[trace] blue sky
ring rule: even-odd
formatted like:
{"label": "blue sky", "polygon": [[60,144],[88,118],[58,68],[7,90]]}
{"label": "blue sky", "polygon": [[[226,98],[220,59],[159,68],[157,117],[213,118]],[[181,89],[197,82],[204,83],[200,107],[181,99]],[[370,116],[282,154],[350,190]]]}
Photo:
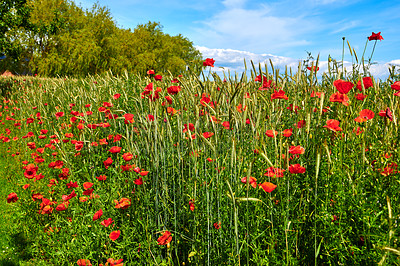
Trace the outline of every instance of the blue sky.
{"label": "blue sky", "polygon": [[[133,29],[139,24],[144,24],[150,21],[160,22],[163,27],[163,32],[172,35],[181,34],[191,40],[202,53],[204,57],[213,57],[216,61],[215,66],[239,72],[243,70],[243,59],[252,60],[256,63],[270,59],[279,66],[287,65],[293,67],[297,67],[298,61],[307,57],[307,52],[311,52],[315,58],[319,53],[322,71],[330,54],[334,59],[341,60],[342,54],[342,37],[346,37],[360,58],[361,57],[367,38],[373,32],[380,32],[384,40],[378,42],[372,59],[379,64],[372,67],[372,73],[380,77],[387,76],[387,70],[388,64],[400,64],[400,1],[344,0],[273,0],[267,1],[245,0],[203,0],[199,1],[193,0],[118,0],[98,0],[99,5],[108,7],[118,26]],[[84,8],[90,8],[97,0],[74,0]],[[345,51],[345,60],[351,65],[352,58],[346,44]],[[370,56],[374,41],[370,41],[364,57]]]}

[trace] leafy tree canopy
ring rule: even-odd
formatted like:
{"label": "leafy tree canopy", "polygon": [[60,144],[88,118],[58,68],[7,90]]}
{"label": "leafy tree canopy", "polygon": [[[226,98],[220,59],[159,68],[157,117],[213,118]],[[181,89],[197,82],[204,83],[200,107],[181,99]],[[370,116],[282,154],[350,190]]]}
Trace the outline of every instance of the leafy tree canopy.
{"label": "leafy tree canopy", "polygon": [[[26,12],[22,13],[24,20],[20,19],[12,25],[18,25],[8,28],[7,39],[17,48],[19,61],[14,63],[14,69],[27,72],[36,73],[47,76],[84,76],[90,74],[100,74],[107,71],[111,71],[115,74],[120,74],[125,71],[143,74],[149,69],[153,69],[161,75],[170,72],[174,75],[180,74],[188,67],[195,69],[200,69],[201,63],[201,54],[193,47],[193,43],[181,35],[173,36],[163,33],[161,23],[152,22],[138,25],[134,30],[118,28],[114,21],[108,8],[96,4],[90,9],[84,10],[69,0],[29,0],[21,6]],[[6,67],[0,62],[0,70]]]}

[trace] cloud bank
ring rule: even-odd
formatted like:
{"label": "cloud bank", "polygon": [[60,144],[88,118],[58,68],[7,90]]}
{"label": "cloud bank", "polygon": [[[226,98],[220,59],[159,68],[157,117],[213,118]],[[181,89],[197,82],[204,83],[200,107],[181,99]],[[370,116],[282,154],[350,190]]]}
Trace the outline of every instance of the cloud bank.
{"label": "cloud bank", "polygon": [[[195,46],[201,52],[204,58],[213,58],[215,61],[215,68],[212,70],[220,74],[228,74],[228,70],[233,75],[236,73],[240,74],[245,71],[245,65],[244,61],[246,61],[247,69],[252,69],[251,62],[252,60],[258,72],[258,66],[260,63],[263,70],[266,63],[269,68],[270,66],[270,60],[273,64],[274,68],[278,68],[283,70],[287,67],[292,69],[293,73],[297,71],[300,62],[301,62],[306,58],[293,58],[268,54],[259,54],[250,52],[231,49],[225,49],[209,48],[202,46]],[[400,67],[400,58],[389,62],[381,62],[370,66],[370,73],[376,78],[385,79],[388,77],[389,73],[388,69],[393,65]],[[328,60],[319,60],[319,75],[328,70]],[[347,71],[352,71],[352,63],[348,61],[344,61],[344,66]]]}

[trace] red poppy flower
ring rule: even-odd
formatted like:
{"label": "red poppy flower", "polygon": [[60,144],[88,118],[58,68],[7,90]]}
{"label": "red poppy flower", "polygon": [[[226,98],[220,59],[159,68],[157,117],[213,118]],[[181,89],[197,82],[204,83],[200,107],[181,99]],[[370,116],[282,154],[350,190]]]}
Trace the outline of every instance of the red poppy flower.
{"label": "red poppy flower", "polygon": [[285,129],[282,133],[283,136],[286,137],[290,137],[292,134],[293,129],[291,128],[289,129]]}
{"label": "red poppy flower", "polygon": [[107,177],[106,175],[101,175],[97,177],[96,178],[100,181],[105,181]]}
{"label": "red poppy flower", "polygon": [[360,113],[359,117],[358,117],[354,119],[357,122],[364,122],[373,118],[374,118],[374,112],[368,109],[363,109]]}
{"label": "red poppy flower", "polygon": [[67,185],[67,188],[77,188],[78,186],[77,182],[73,182],[71,181],[65,185]]}
{"label": "red poppy flower", "polygon": [[203,66],[207,66],[214,67],[215,60],[212,59],[214,58],[205,58],[207,59],[203,62]]}
{"label": "red poppy flower", "polygon": [[58,112],[55,114],[56,118],[57,119],[58,119],[64,116],[64,112]]}
{"label": "red poppy flower", "polygon": [[211,132],[205,132],[201,135],[203,135],[203,137],[207,139],[208,138],[209,138],[215,134]]}
{"label": "red poppy flower", "polygon": [[104,226],[107,227],[113,223],[113,222],[112,218],[109,218],[104,220],[101,222],[101,226],[102,225]]}
{"label": "red poppy flower", "polygon": [[[367,88],[373,87],[373,83],[371,77],[365,77],[363,78],[362,78],[364,86],[364,89],[369,89]],[[356,86],[356,87],[359,91],[363,91],[362,90],[361,80],[359,80]]]}
{"label": "red poppy flower", "polygon": [[190,210],[193,212],[195,208],[195,206],[192,200],[189,201]]}
{"label": "red poppy flower", "polygon": [[142,176],[146,176],[149,172],[150,171],[146,171],[142,170],[142,172],[141,170],[139,174]]}
{"label": "red poppy flower", "polygon": [[140,178],[134,180],[134,183],[137,185],[142,185],[143,184],[143,180],[142,177],[138,177]]}
{"label": "red poppy flower", "polygon": [[322,127],[324,127],[327,128],[335,132],[339,131],[343,131],[342,130],[339,126],[339,121],[333,119],[329,119],[331,120],[328,120],[326,125]]}
{"label": "red poppy flower", "polygon": [[230,126],[230,125],[229,121],[224,121],[222,124],[222,125],[224,128],[229,130]]}
{"label": "red poppy flower", "polygon": [[89,182],[84,182],[83,185],[84,190],[86,190],[90,189],[93,185],[93,183]]}
{"label": "red poppy flower", "polygon": [[355,95],[355,98],[358,100],[362,101],[368,96],[361,93],[359,93]]}
{"label": "red poppy flower", "polygon": [[107,261],[106,266],[108,265],[113,266],[123,266],[123,259],[115,260],[111,258],[107,259]]}
{"label": "red poppy flower", "polygon": [[217,230],[221,228],[221,222],[217,223],[216,221],[213,225],[216,230],[217,228]]}
{"label": "red poppy flower", "polygon": [[106,169],[108,169],[108,168],[113,162],[112,158],[110,157],[103,162],[103,163]]}
{"label": "red poppy flower", "polygon": [[288,97],[286,96],[284,91],[283,90],[279,90],[279,91],[274,90],[274,92],[271,96],[271,100],[276,99],[281,99],[288,100]]}
{"label": "red poppy flower", "polygon": [[68,208],[69,202],[70,201],[66,201],[62,203],[57,206],[56,209],[58,211],[64,211]]}
{"label": "red poppy flower", "polygon": [[348,104],[349,99],[347,95],[345,94],[339,93],[341,92],[337,92],[333,94],[332,94],[329,100],[331,101],[329,102],[339,102],[346,106],[349,106],[349,102]]}
{"label": "red poppy flower", "polygon": [[314,66],[312,67],[314,68],[308,67],[306,68],[311,71],[313,69],[314,73],[315,72],[319,70],[319,67]]}
{"label": "red poppy flower", "polygon": [[118,231],[114,231],[110,233],[109,238],[113,241],[114,241],[119,238],[120,234],[120,230],[116,230]]}
{"label": "red poppy flower", "polygon": [[151,114],[149,114],[147,118],[148,118],[149,121],[154,121],[154,116]]}
{"label": "red poppy flower", "polygon": [[263,91],[267,90],[272,87],[272,82],[273,82],[272,80],[268,80],[264,77],[263,83],[261,87],[260,87],[257,89]]}
{"label": "red poppy flower", "polygon": [[394,82],[391,86],[392,89],[398,91],[400,91],[400,81],[395,81],[397,82]]}
{"label": "red poppy flower", "polygon": [[29,179],[30,179],[34,178],[37,173],[38,169],[38,167],[33,164],[29,164],[25,167],[23,168],[25,169],[24,176]]}
{"label": "red poppy flower", "polygon": [[152,75],[156,73],[155,72],[154,70],[148,70],[147,73],[148,75]]}
{"label": "red poppy flower", "polygon": [[387,118],[391,121],[393,121],[393,116],[391,111],[390,108],[385,109],[387,110],[381,110],[378,115],[382,117],[386,117]]}
{"label": "red poppy flower", "polygon": [[295,165],[290,165],[289,168],[289,172],[293,174],[304,173],[305,173],[306,169],[306,168],[303,167],[299,164],[293,164]]}
{"label": "red poppy flower", "polygon": [[98,219],[102,217],[101,216],[103,215],[103,213],[102,209],[100,209],[94,214],[93,218],[93,222],[94,221]]}
{"label": "red poppy flower", "polygon": [[122,148],[117,146],[114,146],[110,148],[109,152],[114,153],[119,153],[120,152]]}
{"label": "red poppy flower", "polygon": [[115,208],[120,209],[126,209],[131,206],[131,200],[127,198],[121,198],[121,200],[120,201],[116,200],[114,200],[114,204],[115,202],[116,204]]}
{"label": "red poppy flower", "polygon": [[158,245],[166,245],[172,241],[172,237],[170,232],[169,231],[165,231],[162,236],[161,236],[157,239]]}
{"label": "red poppy flower", "polygon": [[278,135],[278,132],[274,130],[267,130],[265,134],[269,137],[272,137],[273,138]]}
{"label": "red poppy flower", "polygon": [[133,155],[130,153],[124,153],[122,156],[125,161],[129,161],[133,159]]}
{"label": "red poppy flower", "polygon": [[270,167],[266,169],[266,173],[264,173],[264,176],[273,177],[277,177],[277,178],[285,176],[284,175],[285,170],[283,169],[278,168],[274,167]]}
{"label": "red poppy flower", "polygon": [[289,153],[292,154],[303,154],[305,153],[305,149],[299,145],[300,146],[291,146],[289,149]]}
{"label": "red poppy flower", "polygon": [[154,78],[156,81],[161,81],[162,80],[162,76],[160,75],[155,75]]}
{"label": "red poppy flower", "polygon": [[192,123],[188,123],[190,124],[184,124],[184,128],[183,133],[187,132],[189,130],[193,132],[194,130],[194,124]]}
{"label": "red poppy flower", "polygon": [[369,42],[370,41],[375,40],[383,40],[383,38],[380,34],[382,33],[380,32],[376,33],[372,32],[372,35],[368,37]]}
{"label": "red poppy flower", "polygon": [[300,128],[299,129],[304,127],[306,124],[305,120],[299,120],[301,121],[297,122],[297,124],[294,124],[298,127],[296,128]]}
{"label": "red poppy flower", "polygon": [[263,80],[267,80],[267,77],[265,76],[260,75],[256,76],[256,77],[254,81],[257,82],[261,82]]}
{"label": "red poppy flower", "polygon": [[10,193],[7,197],[7,203],[13,203],[17,201],[19,199],[16,193],[14,192],[12,193]]}
{"label": "red poppy flower", "polygon": [[171,86],[167,88],[167,92],[172,95],[174,95],[178,93],[181,89],[181,87],[179,86]]}
{"label": "red poppy flower", "polygon": [[278,186],[274,184],[269,182],[265,182],[261,184],[260,183],[259,188],[261,188],[266,192],[270,193]]}
{"label": "red poppy flower", "polygon": [[133,123],[135,122],[133,118],[134,118],[134,115],[129,113],[125,114],[124,115],[124,119],[125,117],[124,123],[126,124]]}
{"label": "red poppy flower", "polygon": [[346,81],[339,79],[334,81],[333,84],[338,91],[343,94],[347,94],[353,87],[354,86],[352,82]]}
{"label": "red poppy flower", "polygon": [[91,262],[89,261],[91,260],[85,259],[79,259],[77,262],[78,265],[81,266],[92,266]]}
{"label": "red poppy flower", "polygon": [[249,180],[249,184],[254,188],[256,188],[257,185],[256,181],[258,180],[255,178],[250,176],[249,178],[245,177],[244,176],[241,180],[242,183],[247,184],[247,180]]}

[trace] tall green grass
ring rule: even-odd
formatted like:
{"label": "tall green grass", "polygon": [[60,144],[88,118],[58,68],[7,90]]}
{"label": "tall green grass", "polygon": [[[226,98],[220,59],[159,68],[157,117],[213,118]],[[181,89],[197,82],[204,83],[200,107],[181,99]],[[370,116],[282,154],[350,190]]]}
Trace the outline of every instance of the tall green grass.
{"label": "tall green grass", "polygon": [[[393,75],[386,81],[374,80],[372,87],[362,91],[369,96],[363,101],[355,100],[356,87],[349,92],[349,107],[329,99],[336,91],[333,81],[347,76],[338,70],[320,77],[300,64],[297,72],[286,71],[282,74],[271,64],[262,69],[253,67],[250,75],[227,76],[225,81],[213,74],[200,79],[190,73],[180,78],[178,84],[170,82],[174,77],[163,77],[163,81],[156,81],[150,76],[97,76],[84,79],[64,79],[14,78],[2,106],[2,122],[3,144],[13,155],[13,164],[23,167],[22,161],[35,164],[44,178],[35,182],[24,177],[24,169],[16,170],[13,176],[14,190],[20,199],[15,203],[26,215],[22,220],[35,256],[57,264],[69,265],[81,259],[89,259],[93,264],[104,263],[110,258],[123,259],[125,264],[192,265],[315,265],[320,264],[367,265],[379,263],[399,263],[397,255],[399,207],[397,164],[399,156],[398,133],[399,100],[390,86],[400,77]],[[61,196],[72,193],[65,185],[71,181],[78,182],[77,197],[71,199],[66,211],[56,211],[55,207],[63,201]],[[44,197],[57,202],[51,214],[39,214],[40,201],[32,201],[32,193],[41,193]],[[26,143],[35,142],[37,149],[50,143],[49,135],[56,135],[55,151],[45,147],[44,154],[32,154]],[[162,89],[157,100],[151,101],[148,96],[140,97],[145,87],[151,82]],[[140,175],[134,171],[121,172],[120,166],[130,164],[150,172],[143,177],[143,185],[134,184]],[[50,169],[47,164],[57,160],[63,161],[70,174],[66,180],[60,179],[61,169]],[[172,97],[173,104],[163,105],[168,87],[179,84],[182,89]],[[84,181],[93,183],[94,196],[81,203]],[[376,113],[373,119],[360,123],[354,120],[364,108]],[[65,133],[73,133],[73,139],[84,142],[79,155],[71,141],[64,143]],[[166,231],[172,232],[172,241],[167,245],[157,245],[157,239]],[[114,104],[108,111],[118,118],[108,119],[99,109],[105,101]],[[338,120],[343,131],[334,132],[324,127],[330,119]],[[116,209],[114,200],[129,198],[132,204],[126,209]],[[285,170],[282,177],[264,175],[269,167]],[[296,163],[307,169],[303,174],[291,174],[288,168]],[[268,194],[258,185],[269,181],[278,187]],[[289,100],[271,99],[273,92],[283,89]],[[393,115],[393,122],[377,114],[389,107]],[[288,152],[292,146],[302,146],[306,153],[297,155]],[[134,113],[134,124],[125,124],[123,114]],[[106,218],[113,218],[114,224],[106,228],[99,223]],[[134,160],[126,163],[121,155],[126,152],[134,154]],[[111,126],[92,129],[86,125],[107,122]],[[119,229],[121,234],[117,240],[111,241],[108,234]],[[260,90],[263,80],[272,80],[271,88]],[[123,147],[118,155],[108,152],[112,146]],[[71,110],[83,113],[73,124]],[[40,129],[48,129],[47,139],[39,139]],[[99,220],[93,221],[93,216],[101,208],[104,214]],[[112,157],[113,163],[107,170],[102,162]],[[289,138],[282,135],[283,130],[292,128],[293,133]],[[182,131],[190,122],[195,126],[193,132]],[[267,137],[266,130],[274,130],[279,133],[274,137]],[[107,139],[108,145],[93,146],[101,139]],[[44,157],[44,163],[34,163],[36,155]],[[58,180],[58,185],[48,187],[50,179]],[[114,142],[110,135],[121,135],[121,140]],[[257,186],[253,189],[250,176],[256,178]],[[63,111],[65,115],[56,120],[55,113]],[[362,76],[349,78],[355,85]],[[84,129],[77,129],[79,120],[84,121]],[[203,136],[204,131],[214,133],[209,139]],[[107,175],[106,181],[96,180],[99,175]],[[320,97],[310,97],[313,91],[322,93]],[[174,107],[176,114],[169,113],[167,107]],[[21,138],[31,131],[35,137]],[[26,124],[29,117],[35,118],[34,123]],[[36,115],[38,111],[42,116],[40,125]],[[21,189],[24,184],[31,184],[27,190]],[[229,121],[229,130],[221,125]],[[154,115],[154,121],[149,121],[148,114]],[[384,172],[385,168],[393,170],[389,175]],[[116,94],[122,94],[118,100],[112,97]],[[254,81],[261,74],[261,82]],[[4,128],[12,130],[8,136]],[[356,134],[358,126],[363,133]]]}

